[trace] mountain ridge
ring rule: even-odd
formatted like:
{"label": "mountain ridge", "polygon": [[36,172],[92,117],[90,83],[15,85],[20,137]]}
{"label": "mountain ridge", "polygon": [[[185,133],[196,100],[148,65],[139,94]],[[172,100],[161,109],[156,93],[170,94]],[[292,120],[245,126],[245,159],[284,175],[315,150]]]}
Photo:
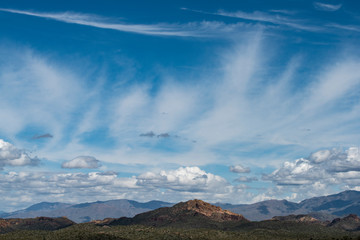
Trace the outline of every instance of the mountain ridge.
{"label": "mountain ridge", "polygon": [[[348,190],[340,193],[306,199],[298,203],[292,202],[285,200],[268,200],[251,204],[241,204],[215,203],[214,205],[230,211],[239,214],[252,221],[258,221],[270,219],[276,216],[281,216],[306,214],[323,221],[331,221],[336,218],[346,216],[350,214],[360,215],[360,191]],[[133,217],[137,214],[163,207],[169,207],[175,205],[172,203],[153,200],[143,203],[132,200],[122,199],[114,200],[90,202],[75,204],[57,202],[53,203],[49,202],[44,202],[32,205],[25,209],[9,213],[0,213],[0,217],[5,218],[28,218],[41,216],[54,217],[66,216],[74,222],[88,222],[106,218]]]}
{"label": "mountain ridge", "polygon": [[[200,200],[195,199],[184,202],[180,202],[170,207],[164,207],[138,214],[131,218],[124,217],[116,218],[110,218],[77,224],[65,217],[55,218],[42,217],[22,219],[0,219],[0,235],[6,239],[125,239],[161,239],[166,234],[166,239],[315,239],[347,239],[360,238],[360,219],[355,213],[342,218],[337,218],[330,222],[323,222],[308,215],[299,215],[279,216],[265,221],[250,221],[241,215]],[[158,232],[155,237],[154,232]]]}

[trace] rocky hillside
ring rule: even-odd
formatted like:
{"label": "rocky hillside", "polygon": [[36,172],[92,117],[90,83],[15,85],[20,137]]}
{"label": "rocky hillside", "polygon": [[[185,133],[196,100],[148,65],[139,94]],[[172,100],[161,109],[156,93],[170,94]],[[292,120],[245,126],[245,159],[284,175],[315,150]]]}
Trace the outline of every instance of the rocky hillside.
{"label": "rocky hillside", "polygon": [[125,218],[115,219],[108,225],[127,225],[138,224],[154,226],[164,226],[202,228],[223,228],[225,225],[233,223],[243,223],[249,221],[241,215],[220,208],[220,207],[212,205],[201,200],[191,200],[186,202],[181,202],[171,207],[160,208],[152,211],[139,214],[132,218]]}
{"label": "rocky hillside", "polygon": [[271,220],[278,221],[288,221],[299,222],[316,223],[320,223],[321,221],[309,215],[289,215],[287,216],[276,216],[271,219]]}
{"label": "rocky hillside", "polygon": [[329,225],[329,226],[337,228],[348,231],[360,231],[360,219],[357,215],[351,214],[343,218],[337,218],[332,221]]}

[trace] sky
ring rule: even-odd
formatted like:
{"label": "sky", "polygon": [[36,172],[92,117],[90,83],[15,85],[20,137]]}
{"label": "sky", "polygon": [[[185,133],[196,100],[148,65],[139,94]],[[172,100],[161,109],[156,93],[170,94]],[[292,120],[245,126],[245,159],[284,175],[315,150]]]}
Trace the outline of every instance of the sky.
{"label": "sky", "polygon": [[0,8],[0,211],[14,211],[42,201],[75,203],[120,199],[130,199],[143,202],[153,200],[176,202],[197,198],[214,203],[250,203],[271,199],[284,199],[296,202],[312,197],[331,194],[346,190],[360,190],[360,47],[360,4],[356,1],[327,0],[177,1],[103,0],[49,1],[1,0]]}

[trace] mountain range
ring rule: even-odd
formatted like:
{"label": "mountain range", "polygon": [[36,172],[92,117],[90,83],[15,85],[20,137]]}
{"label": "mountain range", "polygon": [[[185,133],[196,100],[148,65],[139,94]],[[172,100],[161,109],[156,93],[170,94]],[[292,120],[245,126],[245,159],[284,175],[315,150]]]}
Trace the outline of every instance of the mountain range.
{"label": "mountain range", "polygon": [[[273,218],[275,216],[281,216],[305,214],[323,221],[330,221],[335,218],[342,217],[352,214],[360,215],[360,191],[345,191],[337,194],[307,199],[297,203],[284,200],[269,200],[251,204],[232,204],[216,203],[215,205],[231,212],[241,214],[247,219],[254,221],[259,221]],[[153,201],[142,203],[135,201],[123,199],[119,200],[101,201],[77,204],[60,203],[58,202],[54,203],[44,202],[33,205],[25,209],[9,213],[0,213],[0,218],[34,218],[39,216],[54,217],[65,216],[75,222],[87,222],[106,218],[133,217],[138,214],[164,207],[169,207],[174,205],[173,203],[158,201]]]}
{"label": "mountain range", "polygon": [[144,203],[130,200],[120,199],[121,200],[100,201],[88,203],[75,204],[61,203],[57,202],[53,203],[47,202],[42,202],[31,206],[25,209],[9,213],[0,214],[0,218],[33,218],[41,216],[52,217],[58,217],[65,216],[73,221],[78,223],[107,218],[113,218],[125,216],[128,217],[132,217],[138,214],[159,208],[173,205],[174,204],[158,201],[151,201]]}
{"label": "mountain range", "polygon": [[178,203],[171,207],[164,207],[139,214],[131,218],[126,217],[116,218],[110,218],[91,222],[99,226],[117,226],[138,225],[156,227],[168,227],[180,229],[192,229],[196,228],[203,229],[212,229],[236,231],[243,230],[250,230],[255,228],[272,229],[289,229],[293,228],[293,232],[297,228],[303,227],[308,229],[313,228],[313,231],[348,231],[352,232],[356,231],[360,231],[360,218],[354,213],[342,218],[336,218],[331,221],[322,221],[307,214],[282,216],[276,216],[268,220],[258,221],[251,221],[247,219],[242,215],[226,210],[201,200],[196,199]]}
{"label": "mountain range", "polygon": [[337,217],[342,217],[351,214],[355,214],[360,215],[360,191],[352,191],[348,190],[337,194],[319,197],[316,197],[304,200],[298,203],[291,202],[286,200],[269,200],[251,204],[242,204],[240,205],[224,204],[219,203],[214,205],[216,205],[236,213],[240,213],[250,220],[257,221],[269,219],[275,216],[284,216],[294,214],[296,215],[301,214],[309,214],[320,220],[331,220]]}
{"label": "mountain range", "polygon": [[[107,218],[78,224],[65,217],[52,218],[46,217],[28,218],[22,219],[18,218],[0,219],[0,238],[5,240],[10,239],[25,239],[29,240],[46,239],[67,239],[71,240],[106,239],[122,240],[137,239],[202,239],[217,240],[224,239],[228,240],[235,239],[259,240],[268,239],[282,239],[286,240],[311,239],[360,239],[360,219],[355,213],[342,218],[336,218],[331,221],[321,221],[309,215],[299,215],[277,216],[269,220],[257,221],[251,221],[240,215],[203,201],[196,199],[178,203],[170,207],[164,207],[138,214],[133,217]],[[41,204],[31,209],[42,209]]]}

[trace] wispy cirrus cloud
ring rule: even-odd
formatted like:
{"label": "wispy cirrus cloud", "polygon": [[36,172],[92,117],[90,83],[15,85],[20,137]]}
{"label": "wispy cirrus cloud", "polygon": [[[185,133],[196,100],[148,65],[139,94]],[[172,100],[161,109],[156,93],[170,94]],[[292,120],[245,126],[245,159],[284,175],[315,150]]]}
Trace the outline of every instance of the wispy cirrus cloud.
{"label": "wispy cirrus cloud", "polygon": [[[84,87],[83,79],[70,70],[56,64],[43,56],[33,53],[22,56],[13,52],[3,56],[12,56],[0,66],[1,89],[8,89],[2,92],[2,100],[0,105],[5,113],[0,120],[0,130],[10,136],[17,134],[29,124],[38,125],[57,136],[42,149],[47,158],[53,158],[59,161],[86,154],[97,157],[105,162],[124,163],[148,163],[149,159],[157,163],[164,162],[191,164],[207,164],[219,161],[218,154],[228,154],[221,162],[225,165],[238,165],[230,158],[237,155],[239,150],[250,153],[258,153],[259,149],[295,147],[305,148],[309,151],[325,146],[335,146],[340,142],[345,145],[356,143],[357,137],[353,129],[357,127],[360,107],[356,101],[350,101],[346,108],[341,108],[344,101],[355,97],[360,85],[359,61],[351,54],[318,63],[322,67],[309,71],[309,84],[296,85],[301,78],[298,73],[306,66],[301,58],[295,56],[287,60],[275,77],[270,79],[267,70],[273,66],[263,59],[273,59],[262,49],[269,44],[260,32],[259,34],[247,36],[248,40],[233,46],[226,52],[219,53],[218,69],[211,70],[198,78],[195,85],[190,86],[179,81],[169,81],[160,87],[156,93],[151,93],[151,87],[144,84],[136,84],[110,97],[107,101],[99,102],[97,98],[88,94],[94,90],[89,87]],[[95,148],[88,152],[87,146],[78,141],[83,132],[90,132],[98,130],[99,124],[106,124],[116,147],[102,152]],[[151,136],[155,137],[161,133],[171,133],[169,140],[196,139],[197,144],[187,141],[149,141]],[[280,161],[277,155],[269,160],[269,164]],[[85,130],[78,132],[84,125],[83,120],[89,121]],[[72,138],[64,148],[60,147],[68,138]],[[101,107],[101,112],[91,110],[95,106]],[[85,100],[88,107],[86,111],[81,107]],[[171,76],[175,79],[182,79],[182,76]],[[17,72],[13,71],[13,66],[17,66]],[[91,111],[92,119],[86,112]],[[144,133],[144,137],[139,137],[139,133]]]}
{"label": "wispy cirrus cloud", "polygon": [[348,31],[356,32],[360,32],[360,27],[356,25],[344,25],[332,23],[331,24],[327,24],[328,28],[329,27],[335,28]]}
{"label": "wispy cirrus cloud", "polygon": [[108,29],[125,32],[147,35],[160,36],[192,37],[224,37],[224,35],[220,35],[217,33],[231,33],[238,29],[244,28],[242,24],[225,24],[221,22],[212,21],[190,22],[192,23],[176,24],[161,23],[155,24],[134,24],[114,22],[110,19],[101,17],[96,15],[70,12],[52,13],[28,11],[13,9],[0,8],[0,11],[31,16],[55,20],[62,22],[81,25],[94,27],[104,29]]}
{"label": "wispy cirrus cloud", "polygon": [[231,12],[223,10],[219,10],[216,12],[208,12],[199,10],[195,10],[186,8],[182,8],[182,10],[191,11],[206,14],[221,16],[234,18],[259,22],[264,23],[268,23],[281,26],[284,26],[296,29],[314,32],[324,31],[324,28],[318,26],[312,25],[303,20],[295,19],[283,15],[288,15],[291,13],[287,11],[275,10],[271,10],[272,13],[263,12],[259,11],[251,12],[252,13],[241,11]]}
{"label": "wispy cirrus cloud", "polygon": [[339,10],[342,6],[342,4],[335,4],[337,5],[331,4],[318,2],[314,2],[313,4],[315,8],[316,9],[322,11],[327,11],[331,12]]}

